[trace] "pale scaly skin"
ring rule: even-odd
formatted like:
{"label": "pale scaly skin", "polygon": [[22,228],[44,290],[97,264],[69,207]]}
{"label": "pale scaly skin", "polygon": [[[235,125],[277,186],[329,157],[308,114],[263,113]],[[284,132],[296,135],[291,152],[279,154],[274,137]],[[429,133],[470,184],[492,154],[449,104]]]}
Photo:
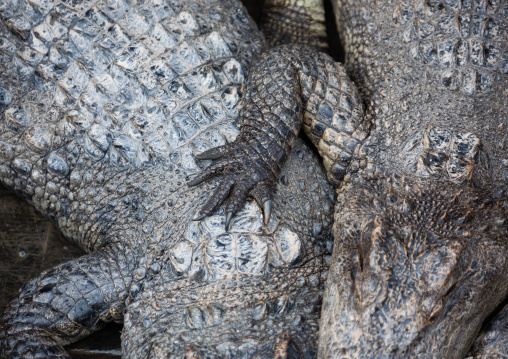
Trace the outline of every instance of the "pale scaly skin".
{"label": "pale scaly skin", "polygon": [[232,357],[315,356],[321,300],[327,268],[334,194],[317,159],[301,141],[294,142],[297,149],[287,159],[292,164],[283,170],[273,200],[275,209],[267,226],[263,227],[262,212],[252,203],[241,211],[225,233],[223,213],[198,221],[193,221],[214,185],[189,188],[186,182],[200,170],[195,154],[232,141],[239,132],[233,123],[238,115],[239,90],[252,61],[265,47],[263,38],[238,1],[153,1],[135,5],[125,2],[29,2],[22,0],[0,3],[0,179],[3,185],[24,197],[52,221],[68,237],[90,254],[50,269],[28,282],[0,318],[0,358],[69,357],[62,346],[101,328],[108,321],[125,322],[122,337],[124,358]]}
{"label": "pale scaly skin", "polygon": [[[329,106],[336,81],[325,64],[334,64],[325,56],[300,49],[280,48],[268,53],[252,72],[252,79],[261,78],[262,85],[250,87],[252,101],[246,103],[239,140],[227,148],[227,155],[215,165],[213,175],[223,170],[236,185],[248,191],[258,185],[255,181],[245,180],[241,157],[233,156],[240,148],[252,146],[260,155],[247,159],[249,164],[261,160],[268,164],[256,177],[263,179],[278,174],[265,168],[282,167],[283,156],[274,158],[278,148],[288,150],[301,125],[318,129],[318,136],[306,130],[323,157],[330,179],[341,180],[335,216],[335,245],[321,319],[319,353],[320,358],[425,357],[459,358],[466,355],[484,320],[507,295],[508,222],[507,91],[507,35],[508,3],[504,1],[419,0],[415,1],[345,1],[334,1],[336,18],[346,52],[345,70],[358,87],[361,101],[355,101],[355,116],[344,114],[344,105]],[[278,130],[282,137],[273,136],[273,141],[256,141],[264,136],[249,125],[253,117],[260,122],[257,128]],[[273,100],[262,91],[270,87],[287,89],[289,94]],[[237,209],[245,194],[233,192],[226,208]],[[309,92],[306,79],[313,72],[329,82],[314,81]],[[351,96],[357,92],[346,77],[339,77],[350,89],[339,92]],[[273,78],[279,64],[287,82]],[[301,113],[285,111],[294,109],[294,97],[302,103]],[[251,116],[252,108],[266,109],[262,116]],[[344,168],[337,177],[333,170],[337,165]],[[322,88],[322,97],[310,102]],[[331,110],[313,112],[316,107]]]}

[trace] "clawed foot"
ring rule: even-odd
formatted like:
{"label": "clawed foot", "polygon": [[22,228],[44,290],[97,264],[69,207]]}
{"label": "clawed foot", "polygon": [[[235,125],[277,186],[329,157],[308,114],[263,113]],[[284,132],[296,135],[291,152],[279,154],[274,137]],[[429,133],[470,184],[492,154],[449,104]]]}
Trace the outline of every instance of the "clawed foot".
{"label": "clawed foot", "polygon": [[228,232],[232,216],[241,209],[249,196],[253,197],[263,210],[263,219],[265,226],[269,223],[272,210],[272,191],[276,175],[279,171],[277,164],[269,157],[264,157],[263,155],[269,156],[260,143],[251,144],[241,136],[232,143],[217,147],[204,152],[195,157],[199,160],[217,160],[199,173],[195,178],[188,182],[188,186],[195,186],[217,175],[222,175],[222,180],[217,188],[199,212],[194,220],[199,221],[212,214],[226,201],[225,211],[226,215],[225,227]]}

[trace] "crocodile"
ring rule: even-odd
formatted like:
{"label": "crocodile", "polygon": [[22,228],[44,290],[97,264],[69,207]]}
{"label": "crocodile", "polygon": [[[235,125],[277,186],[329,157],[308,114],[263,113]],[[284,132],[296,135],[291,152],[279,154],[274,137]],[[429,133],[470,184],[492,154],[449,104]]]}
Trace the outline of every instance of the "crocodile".
{"label": "crocodile", "polygon": [[316,147],[338,195],[334,215],[334,248],[323,301],[319,340],[319,358],[461,358],[467,354],[486,319],[508,294],[508,154],[507,147],[508,109],[508,0],[333,0],[333,9],[346,57],[344,68],[327,56],[305,47],[283,46],[267,51],[251,70],[246,85],[244,106],[240,112],[240,134],[234,142],[207,151],[198,158],[216,160],[193,179],[190,184],[208,183],[209,178],[223,178],[199,213],[204,216],[210,215],[225,201],[226,226],[250,195],[261,199],[261,207],[268,209],[276,179],[301,129]]}
{"label": "crocodile", "polygon": [[215,146],[233,142],[239,132],[236,122],[244,75],[267,43],[239,0],[154,1],[136,3],[125,1],[17,0],[0,3],[0,184],[20,195],[51,220],[64,235],[86,251],[86,255],[47,270],[25,284],[0,317],[0,358],[69,358],[64,346],[92,333],[110,322],[123,322],[122,349],[124,358],[311,358],[316,356],[321,303],[331,252],[331,232],[335,194],[315,153],[298,139],[279,178],[269,219],[251,201],[231,220],[226,233],[223,209],[201,219],[195,217],[217,182],[191,188],[186,183],[201,170],[197,155]]}

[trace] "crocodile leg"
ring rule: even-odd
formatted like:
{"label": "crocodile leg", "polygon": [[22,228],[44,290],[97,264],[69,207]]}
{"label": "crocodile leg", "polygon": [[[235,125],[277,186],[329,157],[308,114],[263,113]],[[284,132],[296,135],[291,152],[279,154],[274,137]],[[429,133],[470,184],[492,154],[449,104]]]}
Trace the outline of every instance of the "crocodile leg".
{"label": "crocodile leg", "polygon": [[[229,197],[226,204],[227,219],[241,208],[249,194],[257,200],[261,207],[270,207],[271,190],[280,171],[292,148],[297,135],[302,127],[321,155],[330,181],[337,186],[344,177],[351,160],[362,141],[367,137],[370,125],[364,116],[362,102],[354,84],[349,80],[342,67],[327,55],[307,48],[284,46],[269,51],[263,55],[259,63],[251,72],[247,83],[241,113],[241,132],[234,142],[202,153],[198,159],[215,159],[216,161],[188,183],[191,187],[221,173],[223,178],[219,187],[202,209],[197,219],[210,215]],[[270,213],[265,213],[266,223]]]}
{"label": "crocodile leg", "polygon": [[130,283],[129,273],[132,272],[132,260],[123,248],[108,246],[97,253],[74,260],[49,269],[27,283],[22,289],[19,296],[10,303],[0,321],[0,358],[70,358],[62,346],[78,340],[101,328],[105,323],[113,320],[122,321],[125,300]]}

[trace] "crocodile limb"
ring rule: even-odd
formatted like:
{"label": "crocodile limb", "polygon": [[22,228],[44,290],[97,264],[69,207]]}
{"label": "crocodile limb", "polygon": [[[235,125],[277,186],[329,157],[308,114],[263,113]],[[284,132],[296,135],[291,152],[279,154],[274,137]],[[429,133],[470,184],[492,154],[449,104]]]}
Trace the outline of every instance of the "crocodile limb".
{"label": "crocodile limb", "polygon": [[272,206],[271,193],[276,178],[292,147],[300,128],[302,115],[304,119],[303,127],[324,158],[324,162],[330,182],[337,186],[344,175],[355,147],[367,136],[370,125],[362,116],[363,108],[355,87],[348,79],[339,63],[335,63],[331,57],[316,51],[327,47],[324,25],[324,9],[322,0],[300,2],[292,1],[268,0],[263,3],[262,28],[270,44],[275,45],[288,42],[293,45],[268,51],[251,71],[244,89],[245,95],[241,102],[240,125],[243,130],[233,143],[214,148],[197,156],[201,160],[218,160],[189,182],[188,186],[194,186],[220,173],[224,174],[221,184],[198,214],[195,220],[201,220],[215,211],[231,193],[230,200],[226,206],[226,229],[235,212],[239,210],[249,195],[254,198],[263,209],[265,225],[269,221]]}
{"label": "crocodile limb", "polygon": [[32,358],[70,358],[63,348],[64,345],[74,342],[102,328],[106,323],[111,321],[122,322],[125,309],[125,300],[128,295],[136,262],[131,252],[124,246],[120,244],[110,246],[91,255],[85,256],[49,269],[30,281],[21,289],[18,297],[8,305],[0,331],[0,341],[2,345],[0,352],[1,357]]}
{"label": "crocodile limb", "polygon": [[252,196],[265,211],[265,224],[269,221],[273,186],[301,128],[306,133],[321,155],[330,183],[337,185],[342,181],[353,156],[368,133],[370,126],[369,122],[363,115],[363,105],[355,86],[348,78],[341,65],[327,55],[308,48],[295,46],[282,46],[266,52],[250,73],[245,86],[245,94],[242,100],[240,116],[240,133],[234,142],[210,150],[199,155],[198,159],[213,159],[217,160],[194,178],[188,184],[193,186],[221,173],[223,178],[219,187],[200,211],[198,220],[210,215],[229,197],[226,207],[226,227],[235,213],[243,206],[248,195]]}

